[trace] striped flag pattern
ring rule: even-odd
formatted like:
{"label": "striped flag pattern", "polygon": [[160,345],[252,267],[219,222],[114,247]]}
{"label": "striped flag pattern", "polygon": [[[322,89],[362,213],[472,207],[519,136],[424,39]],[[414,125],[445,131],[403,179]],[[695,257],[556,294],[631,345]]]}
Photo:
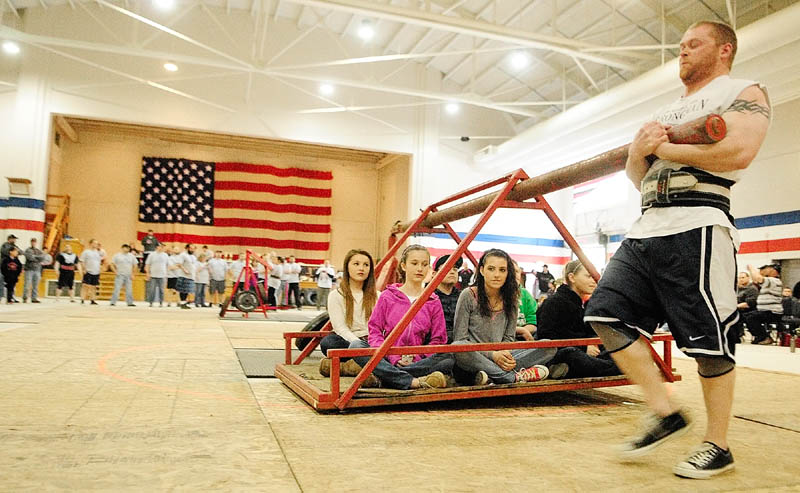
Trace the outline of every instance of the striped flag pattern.
{"label": "striped flag pattern", "polygon": [[295,255],[300,263],[318,263],[327,257],[330,244],[331,193],[332,173],[328,171],[278,167],[264,164],[221,162],[216,163],[174,158],[143,157],[137,237],[141,239],[150,228],[160,241],[166,243],[194,243],[236,254],[248,247],[261,253],[274,250],[283,255]]}

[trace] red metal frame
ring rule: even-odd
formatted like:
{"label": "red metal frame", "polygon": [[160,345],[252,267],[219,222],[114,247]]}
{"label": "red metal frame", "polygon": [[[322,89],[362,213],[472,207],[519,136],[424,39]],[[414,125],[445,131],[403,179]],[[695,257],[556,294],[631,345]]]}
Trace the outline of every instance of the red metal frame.
{"label": "red metal frame", "polygon": [[[251,265],[251,258],[262,264],[266,269],[265,273],[264,288],[267,293],[269,288],[267,283],[269,271],[272,269],[271,265],[260,256],[251,250],[247,249],[245,253],[245,265],[233,285],[232,291],[230,296],[220,312],[220,318],[224,317],[229,312],[237,313],[242,313],[244,318],[249,318],[249,312],[242,312],[236,308],[231,308],[235,296],[238,291],[240,282],[244,276],[244,289],[249,290],[251,286],[256,286],[258,281]],[[257,288],[254,292],[259,302],[259,307],[254,311],[263,313],[266,319],[268,317],[267,312],[270,310],[276,310],[278,307],[272,307],[267,304],[267,300],[263,299]]]}
{"label": "red metal frame", "polygon": [[[386,354],[410,354],[497,350],[542,347],[561,347],[602,343],[599,338],[550,341],[405,347],[393,348],[394,344],[429,297],[462,255],[467,255],[477,268],[478,262],[467,248],[498,208],[521,208],[543,210],[568,245],[595,279],[601,276],[543,196],[534,197],[533,202],[509,200],[508,196],[517,183],[529,178],[521,168],[503,177],[489,181],[448,197],[427,207],[398,239],[395,232],[389,237],[389,250],[376,267],[376,277],[412,234],[446,233],[458,244],[454,252],[378,348],[330,350],[327,356],[331,358],[331,392],[323,392],[293,373],[288,366],[291,359],[291,339],[296,338],[308,338],[312,339],[294,362],[299,365],[331,330],[330,322],[318,332],[285,332],[285,365],[277,365],[275,375],[318,409],[343,409],[354,407],[385,405],[401,402],[421,402],[479,397],[622,385],[631,383],[625,378],[576,383],[549,383],[545,385],[524,385],[486,390],[471,390],[463,392],[439,392],[410,395],[406,398],[363,398],[353,399],[359,388]],[[420,227],[421,223],[440,206],[502,184],[503,186],[465,237],[461,239],[447,222],[439,228]],[[349,388],[340,395],[339,370],[341,357],[372,356]],[[664,342],[664,359],[649,345],[654,360],[669,383],[678,379],[671,369],[671,335],[658,335],[652,340]]]}

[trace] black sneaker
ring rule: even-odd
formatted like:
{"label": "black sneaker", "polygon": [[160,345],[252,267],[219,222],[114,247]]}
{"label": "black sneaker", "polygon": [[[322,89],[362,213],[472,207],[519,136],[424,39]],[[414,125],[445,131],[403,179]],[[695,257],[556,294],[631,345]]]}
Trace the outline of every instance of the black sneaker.
{"label": "black sneaker", "polygon": [[98,305],[98,303],[94,300],[92,300],[90,304],[93,305]]}
{"label": "black sneaker", "polygon": [[619,450],[619,455],[623,460],[637,458],[650,452],[670,439],[679,437],[686,433],[691,427],[691,423],[681,410],[663,418],[653,417],[641,436],[635,438],[622,446]]}
{"label": "black sneaker", "polygon": [[549,367],[549,379],[561,379],[565,377],[569,371],[569,367],[567,363],[558,363]]}
{"label": "black sneaker", "polygon": [[696,479],[708,479],[716,475],[732,470],[735,465],[731,452],[724,450],[715,444],[707,441],[704,442],[684,460],[678,463],[673,469],[674,474],[681,477]]}

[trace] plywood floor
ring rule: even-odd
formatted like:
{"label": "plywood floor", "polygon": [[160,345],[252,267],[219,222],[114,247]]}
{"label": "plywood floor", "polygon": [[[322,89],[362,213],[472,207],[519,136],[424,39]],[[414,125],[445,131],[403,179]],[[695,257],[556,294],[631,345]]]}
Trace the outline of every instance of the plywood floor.
{"label": "plywood floor", "polygon": [[[737,462],[737,472],[705,483],[682,480],[670,474],[671,465],[701,439],[702,422],[687,436],[662,448],[640,464],[620,465],[613,459],[610,447],[635,428],[643,410],[640,394],[634,387],[409,407],[336,415],[318,415],[275,379],[245,379],[232,348],[282,346],[281,331],[302,328],[299,322],[218,321],[215,310],[93,306],[47,301],[41,305],[0,305],[0,491],[61,490],[88,491],[374,491],[385,489],[404,492],[447,491],[800,491],[797,462],[800,440],[800,376],[741,368],[731,430],[732,449]],[[676,396],[699,418],[703,411],[697,378],[688,360],[674,362],[686,380],[673,385]],[[789,350],[775,347],[775,355]]]}

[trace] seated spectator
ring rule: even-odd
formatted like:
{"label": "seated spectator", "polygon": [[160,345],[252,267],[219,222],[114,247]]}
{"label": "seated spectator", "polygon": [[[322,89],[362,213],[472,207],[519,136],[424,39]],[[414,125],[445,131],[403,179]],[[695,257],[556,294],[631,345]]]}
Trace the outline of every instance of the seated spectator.
{"label": "seated spectator", "polygon": [[[583,321],[584,313],[584,299],[592,294],[597,283],[578,259],[566,263],[564,270],[564,281],[539,309],[537,314],[538,324],[537,339],[551,339],[556,340],[590,338],[597,337],[591,326]],[[590,345],[559,348],[554,362],[565,363],[570,367],[566,378],[579,378],[618,375],[622,373],[601,346]]]}
{"label": "seated spectator", "polygon": [[755,312],[759,290],[752,282],[749,272],[741,271],[738,276],[737,289],[737,309],[740,315],[740,319],[736,326],[737,328],[737,342],[740,342],[744,332],[744,322],[750,312]]}
{"label": "seated spectator", "polygon": [[740,314],[741,315],[756,310],[759,288],[755,285],[754,285],[748,272],[743,271],[739,273],[737,287],[737,308]]}
{"label": "seated spectator", "polygon": [[745,319],[748,329],[753,336],[752,344],[771,345],[775,343],[768,332],[770,324],[780,324],[783,315],[782,294],[783,287],[780,278],[780,272],[781,268],[779,264],[767,264],[757,270],[751,265],[747,266],[754,284],[759,285],[759,292],[755,311],[748,314]]}
{"label": "seated spectator", "polygon": [[[398,273],[404,284],[390,285],[380,296],[368,322],[369,332],[368,343],[358,339],[350,344],[350,348],[379,347],[394,329],[423,291],[423,282],[430,269],[430,255],[426,248],[420,245],[409,245],[402,253],[398,267]],[[372,373],[387,387],[398,389],[443,388],[448,384],[443,372],[451,372],[454,361],[451,353],[431,354],[388,355],[379,362]],[[446,329],[441,303],[436,295],[432,293],[392,347],[446,344],[447,339]],[[363,367],[371,357],[355,357],[356,362]]]}
{"label": "seated spectator", "polygon": [[[514,342],[517,320],[519,289],[516,279],[512,272],[513,262],[504,250],[492,249],[484,253],[479,262],[474,285],[461,293],[457,305],[454,328],[454,344]],[[490,382],[502,384],[543,380],[549,376],[548,364],[556,354],[556,348],[533,348],[529,349],[465,352],[455,353],[456,366],[468,374],[475,375],[474,384],[484,385]]]}
{"label": "seated spectator", "polygon": [[[435,293],[439,299],[442,305],[444,315],[447,334],[447,344],[453,343],[453,329],[456,306],[461,290],[458,289],[457,284],[459,281],[459,269],[463,263],[463,259],[459,258],[436,289]],[[436,260],[433,271],[438,272],[450,258],[450,255],[443,255]]]}
{"label": "seated spectator", "polygon": [[[355,341],[367,342],[369,331],[367,323],[373,311],[378,297],[374,274],[374,263],[370,254],[364,250],[354,249],[348,252],[344,259],[344,269],[343,280],[336,289],[329,293],[327,307],[333,332],[321,340],[320,348],[325,356],[332,349],[347,349]],[[343,360],[340,368],[342,376],[356,376],[361,370],[361,366],[351,359]],[[320,364],[320,373],[325,376],[330,376],[330,358],[324,358]]]}
{"label": "seated spectator", "polygon": [[514,262],[516,278],[519,285],[520,294],[516,333],[516,339],[530,341],[534,340],[534,335],[537,329],[536,323],[537,302],[527,290],[524,284],[524,274],[518,264]]}

